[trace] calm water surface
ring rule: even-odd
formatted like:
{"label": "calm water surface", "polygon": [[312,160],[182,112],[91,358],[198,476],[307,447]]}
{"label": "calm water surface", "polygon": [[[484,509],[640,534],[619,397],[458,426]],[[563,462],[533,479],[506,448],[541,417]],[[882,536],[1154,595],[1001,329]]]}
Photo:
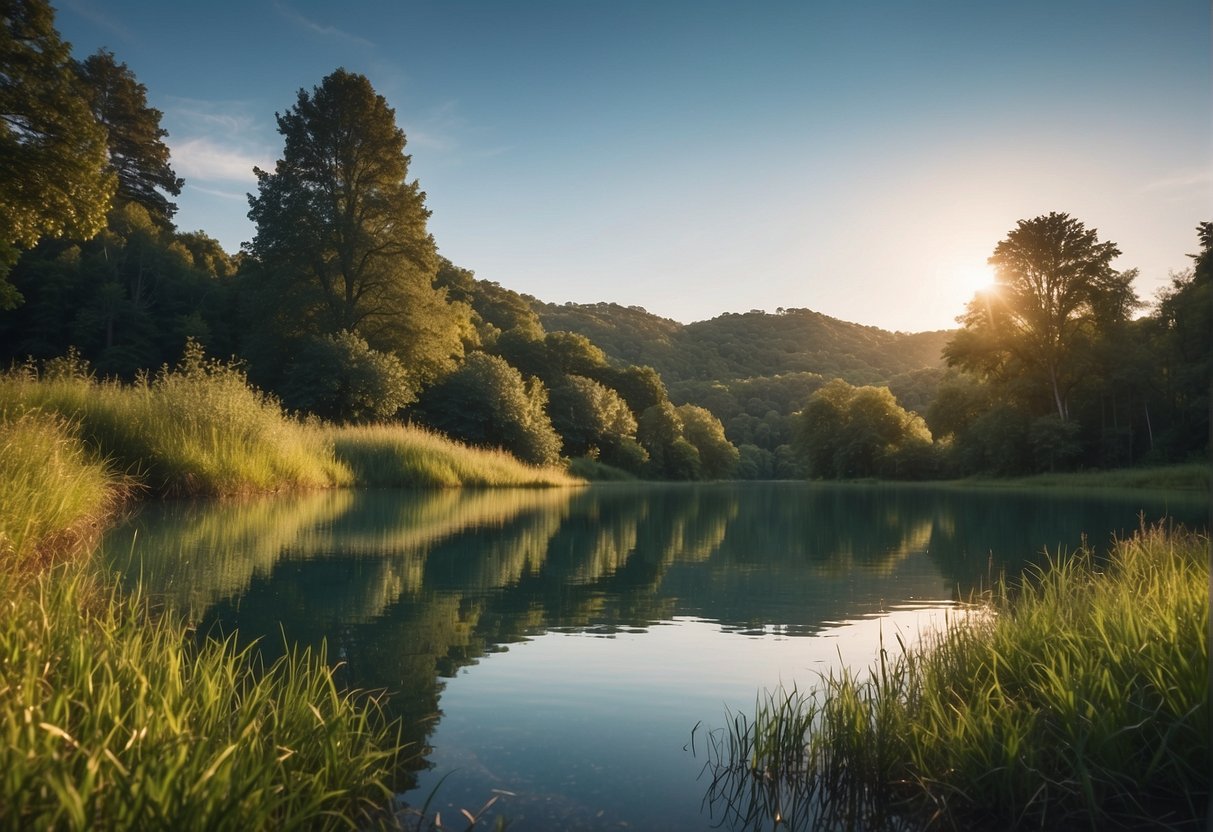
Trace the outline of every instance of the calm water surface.
{"label": "calm water surface", "polygon": [[843,664],[867,668],[880,644],[942,623],[960,601],[996,576],[1042,560],[1042,550],[1074,549],[1086,537],[1095,548],[1162,516],[1190,526],[1206,526],[1207,495],[1044,491],[773,483],[757,484],[605,486],[567,490],[334,491],[220,503],[170,503],[148,507],[105,539],[106,562],[189,614],[203,633],[238,633],[272,658],[288,643],[318,646],[324,640],[343,680],[356,687],[388,690],[418,754],[413,782],[401,799],[417,805],[438,787],[432,806],[453,829],[461,807],[474,811],[499,794],[487,816],[506,815],[513,829],[708,829],[721,823],[720,808],[705,804],[704,760],[687,748],[694,725],[723,726],[729,709],[749,714],[760,691],[780,684],[810,687],[817,674]]}

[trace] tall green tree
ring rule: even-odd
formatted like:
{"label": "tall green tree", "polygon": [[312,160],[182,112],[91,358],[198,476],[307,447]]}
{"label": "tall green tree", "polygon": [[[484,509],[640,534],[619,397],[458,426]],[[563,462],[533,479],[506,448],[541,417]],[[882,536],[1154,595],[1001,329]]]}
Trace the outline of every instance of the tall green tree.
{"label": "tall green tree", "polygon": [[183,180],[177,177],[170,164],[170,151],[163,139],[169,134],[159,125],[163,113],[147,104],[147,88],[137,80],[126,64],[117,62],[113,53],[102,49],[74,67],[83,84],[94,119],[106,130],[110,169],[117,177],[117,197],[121,200],[135,202],[146,208],[152,218],[167,226],[176,212],[176,205],[164,195],[180,196]]}
{"label": "tall green tree", "polygon": [[1069,395],[1082,376],[1083,354],[1104,322],[1124,319],[1137,302],[1130,285],[1135,272],[1117,273],[1110,264],[1121,253],[1113,242],[1099,242],[1096,229],[1089,229],[1066,213],[1053,213],[1020,222],[996,247],[989,261],[995,268],[995,287],[974,297],[959,320],[963,327],[943,350],[948,363],[997,381],[1024,384],[1027,391],[1044,391],[1062,422],[1069,418]]}
{"label": "tall green tree", "polygon": [[286,144],[273,172],[256,169],[258,194],[250,197],[250,216],[258,230],[248,250],[257,264],[249,271],[258,287],[249,295],[255,317],[274,336],[268,353],[289,349],[311,337],[349,332],[363,339],[372,350],[396,355],[412,375],[416,389],[453,368],[467,338],[473,337],[468,306],[450,301],[433,283],[440,262],[427,225],[429,214],[417,180],[408,180],[409,156],[405,155],[406,136],[395,124],[395,113],[364,76],[337,69],[310,92],[300,89],[295,106],[276,118]]}
{"label": "tall green tree", "polygon": [[53,10],[45,0],[0,0],[0,309],[13,309],[21,300],[19,293],[4,279],[22,249],[31,247],[44,237],[91,237],[102,229],[115,187],[115,177],[107,168],[106,133],[92,115],[70,60],[70,45],[62,41],[54,27]]}

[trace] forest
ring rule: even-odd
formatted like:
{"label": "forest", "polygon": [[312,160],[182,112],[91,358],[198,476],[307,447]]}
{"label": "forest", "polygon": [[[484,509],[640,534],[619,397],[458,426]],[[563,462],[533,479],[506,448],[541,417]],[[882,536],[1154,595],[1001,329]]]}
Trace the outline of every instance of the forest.
{"label": "forest", "polygon": [[444,258],[427,226],[429,212],[393,109],[364,76],[336,69],[276,117],[283,148],[273,170],[256,169],[256,192],[247,199],[256,235],[240,252],[230,253],[204,232],[178,230],[173,199],[182,192],[160,117],[134,73],[109,50],[78,59],[56,34],[49,5],[28,2],[7,23],[0,59],[13,70],[0,79],[0,174],[0,362],[33,368],[71,352],[98,376],[129,382],[177,364],[191,344],[237,367],[290,412],[341,424],[408,422],[475,446],[502,448],[533,465],[565,464],[584,478],[714,479],[865,478],[918,479],[1113,468],[1203,459],[1208,451],[1213,223],[1199,223],[1192,264],[1148,304],[1133,291],[1137,271],[1113,266],[1120,250],[1076,218],[1055,212],[1020,221],[991,249],[997,284],[969,300],[955,330],[910,334],[843,322],[805,308],[731,314],[687,325],[614,303],[555,305],[512,291]]}

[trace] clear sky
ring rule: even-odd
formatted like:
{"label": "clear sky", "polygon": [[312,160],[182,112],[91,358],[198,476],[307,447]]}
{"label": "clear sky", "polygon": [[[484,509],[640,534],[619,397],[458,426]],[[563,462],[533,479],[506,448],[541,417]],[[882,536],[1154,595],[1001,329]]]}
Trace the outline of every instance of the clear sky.
{"label": "clear sky", "polygon": [[985,259],[1018,219],[1064,210],[1121,247],[1117,269],[1140,268],[1138,291],[1148,301],[1196,248],[1195,224],[1213,217],[1213,95],[1209,0],[1025,0],[1021,2],[718,2],[714,0],[438,0],[419,2],[54,0],[59,30],[80,58],[106,46],[148,87],[150,104],[162,110],[176,171],[187,180],[177,219],[181,230],[205,230],[233,252],[253,236],[245,194],[255,188],[251,166],[271,167],[283,147],[273,117],[338,66],[365,74],[395,109],[432,215],[430,227],[443,254],[480,277],[552,302],[614,301],[690,323],[728,311],[804,306],[843,319],[904,332],[949,327],[983,277]]}

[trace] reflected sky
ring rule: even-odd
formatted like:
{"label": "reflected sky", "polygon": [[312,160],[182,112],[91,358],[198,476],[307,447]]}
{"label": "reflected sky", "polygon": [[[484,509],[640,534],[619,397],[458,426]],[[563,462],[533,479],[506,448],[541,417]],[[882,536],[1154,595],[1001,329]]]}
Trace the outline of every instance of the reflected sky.
{"label": "reflected sky", "polygon": [[201,635],[237,633],[272,659],[288,644],[326,645],[343,684],[384,691],[418,754],[400,788],[418,803],[444,779],[433,806],[458,814],[503,792],[494,808],[515,821],[510,828],[707,828],[699,762],[685,748],[695,723],[722,724],[727,710],[749,713],[759,691],[783,684],[811,685],[816,673],[840,666],[867,668],[880,644],[913,639],[923,621],[936,621],[1000,573],[1016,574],[1048,550],[1074,549],[1085,536],[1095,547],[1163,515],[1192,526],[1205,524],[1207,495],[1033,492],[925,487],[772,483],[751,484],[609,486],[562,490],[329,491],[237,501],[168,503],[150,506],[106,537],[103,561],[191,619]]}

